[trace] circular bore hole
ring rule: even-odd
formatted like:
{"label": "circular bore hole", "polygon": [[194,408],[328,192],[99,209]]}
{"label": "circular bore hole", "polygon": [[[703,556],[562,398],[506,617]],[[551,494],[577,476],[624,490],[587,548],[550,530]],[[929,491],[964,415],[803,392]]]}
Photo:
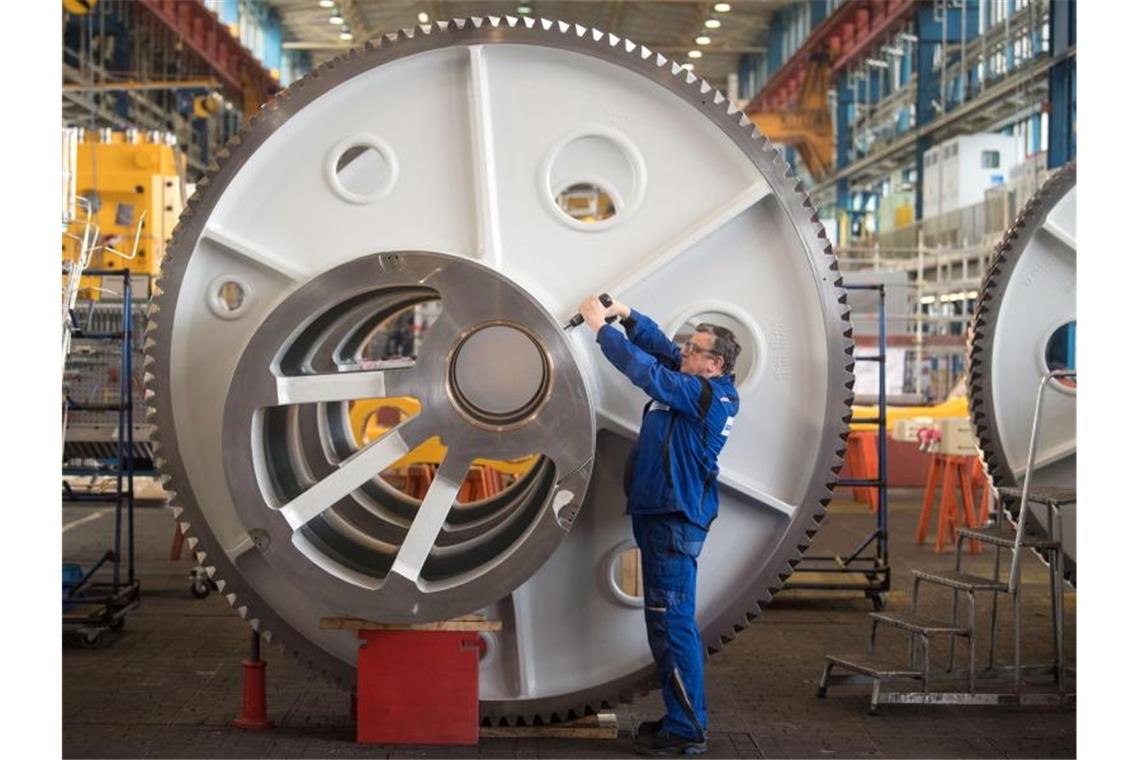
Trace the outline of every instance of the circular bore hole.
{"label": "circular bore hole", "polygon": [[734,367],[731,371],[736,377],[736,386],[741,387],[747,381],[757,364],[757,352],[749,331],[743,323],[728,314],[710,311],[697,314],[687,319],[677,331],[673,339],[676,344],[683,346],[685,342],[691,339],[698,326],[704,323],[726,328],[732,332],[740,348]]}
{"label": "circular bore hole", "polygon": [[529,334],[511,324],[494,323],[477,329],[464,337],[453,354],[448,372],[448,388],[457,408],[475,421],[495,427],[511,426],[522,422],[538,409],[550,388],[550,368],[545,352]]}
{"label": "circular bore hole", "polygon": [[569,217],[579,222],[590,224],[606,220],[616,215],[616,206],[613,200],[605,190],[593,183],[575,183],[564,189],[555,198],[558,207]]}
{"label": "circular bore hole", "polygon": [[218,302],[225,311],[232,313],[238,311],[244,303],[246,298],[246,293],[242,285],[235,281],[230,280],[223,283],[219,286],[217,293]]}
{"label": "circular bore hole", "polygon": [[371,196],[381,191],[389,181],[390,167],[382,154],[377,148],[367,145],[353,145],[342,152],[337,159],[335,170],[336,179],[343,189],[357,196]]}
{"label": "circular bore hole", "polygon": [[563,138],[552,147],[543,164],[541,183],[548,194],[552,211],[564,222],[578,229],[602,230],[635,211],[643,195],[646,181],[644,162],[634,144],[627,137],[611,130],[599,128],[577,131]]}
{"label": "circular bore hole", "polygon": [[[1052,332],[1045,346],[1045,364],[1048,371],[1068,369],[1075,369],[1076,353],[1076,324],[1075,320],[1062,325]],[[1056,382],[1071,388],[1076,388],[1076,379],[1067,377],[1056,378]]]}

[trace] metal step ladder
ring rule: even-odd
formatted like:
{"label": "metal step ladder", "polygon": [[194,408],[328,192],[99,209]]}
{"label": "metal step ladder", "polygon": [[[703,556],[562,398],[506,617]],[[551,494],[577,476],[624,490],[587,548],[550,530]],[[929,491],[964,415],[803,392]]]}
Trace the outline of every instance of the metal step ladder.
{"label": "metal step ladder", "polygon": [[[910,612],[872,612],[869,654],[873,656],[879,625],[901,630],[909,636],[909,659],[907,667],[868,660],[866,656],[826,655],[824,670],[816,696],[823,698],[833,684],[872,683],[870,712],[874,714],[881,703],[912,704],[1056,704],[1073,701],[1076,694],[1066,691],[1066,670],[1063,660],[1063,562],[1060,532],[1060,509],[1077,503],[1075,490],[1052,487],[1031,487],[1043,391],[1048,381],[1058,377],[1075,377],[1075,370],[1058,370],[1045,375],[1039,387],[1030,443],[1030,457],[1022,487],[996,489],[1003,506],[1017,509],[1014,528],[1004,526],[1003,510],[994,510],[994,523],[987,527],[959,529],[953,570],[912,570],[913,588]],[[1021,666],[1021,587],[1020,554],[1026,548],[1044,555],[1049,564],[1054,654],[1052,662],[1044,666]],[[929,691],[932,680],[929,651],[932,637],[947,636],[950,644],[949,667],[937,680],[961,681],[962,676],[955,671],[955,646],[959,637],[967,639],[969,654],[965,691]],[[977,593],[992,593],[987,677],[1012,676],[1012,692],[977,691],[976,645],[978,628]],[[1011,668],[994,667],[998,596],[1004,594],[1010,598],[1014,615],[1013,632],[1014,660]],[[961,566],[963,543],[971,539],[995,548],[995,562],[991,578],[964,572]],[[951,590],[953,598],[949,621],[919,614],[920,590],[923,582]],[[1025,515],[1031,502],[1048,507],[1051,517],[1047,537],[1031,536],[1025,534]],[[1050,693],[1029,693],[1022,690],[1024,676],[1031,673],[1047,673],[1058,688]],[[922,685],[919,692],[881,692],[883,682],[917,681]],[[959,594],[965,594],[969,606],[965,623],[959,621]],[[1009,572],[1002,578],[1001,559],[1004,551],[1010,554]],[[916,651],[919,647],[922,654],[920,665]]]}

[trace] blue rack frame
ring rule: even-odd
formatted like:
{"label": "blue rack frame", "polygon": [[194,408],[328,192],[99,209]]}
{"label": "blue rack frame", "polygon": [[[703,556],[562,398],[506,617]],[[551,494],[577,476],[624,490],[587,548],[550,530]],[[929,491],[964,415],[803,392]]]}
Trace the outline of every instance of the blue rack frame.
{"label": "blue rack frame", "polygon": [[[128,612],[139,605],[140,586],[135,574],[134,539],[134,444],[132,380],[134,335],[132,316],[132,271],[126,268],[119,270],[97,269],[84,270],[84,276],[123,277],[123,314],[121,331],[115,332],[85,332],[81,329],[73,330],[73,337],[79,339],[119,341],[121,346],[119,382],[119,404],[78,404],[65,397],[68,410],[85,411],[118,412],[115,468],[116,490],[114,494],[115,518],[113,545],[74,584],[63,588],[63,626],[65,630],[79,630],[85,644],[95,645],[104,630],[121,628]],[[63,499],[71,501],[108,501],[107,494],[83,494],[75,492],[64,482]],[[125,544],[127,564],[126,580],[122,578],[123,534],[123,515],[126,511],[127,533]],[[108,564],[111,569],[111,582],[95,582],[95,574]]]}
{"label": "blue rack frame", "polygon": [[[877,291],[878,295],[878,354],[852,357],[856,360],[878,363],[878,413],[875,417],[851,418],[850,423],[876,424],[878,428],[878,467],[875,479],[838,479],[835,487],[870,487],[876,489],[878,496],[878,508],[875,528],[855,550],[846,556],[805,555],[795,567],[796,572],[808,572],[841,575],[862,575],[867,582],[823,582],[793,581],[784,584],[783,589],[808,590],[861,590],[877,610],[881,610],[885,605],[890,586],[888,512],[886,425],[886,347],[885,284],[845,285],[847,290]],[[873,544],[876,550],[873,556],[861,556]]]}

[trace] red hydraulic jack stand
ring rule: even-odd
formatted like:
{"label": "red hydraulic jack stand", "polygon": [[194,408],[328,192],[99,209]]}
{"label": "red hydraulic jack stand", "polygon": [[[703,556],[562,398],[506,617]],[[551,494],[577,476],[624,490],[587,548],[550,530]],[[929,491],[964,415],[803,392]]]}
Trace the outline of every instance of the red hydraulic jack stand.
{"label": "red hydraulic jack stand", "polygon": [[274,724],[267,716],[266,705],[266,663],[260,659],[260,634],[256,631],[251,631],[252,636],[251,653],[250,659],[243,661],[244,677],[242,707],[241,713],[231,722],[232,726],[248,730],[261,730],[272,728]]}
{"label": "red hydraulic jack stand", "polygon": [[407,625],[387,624],[355,618],[321,618],[321,629],[354,631],[362,641],[358,654],[356,709],[357,743],[474,745],[479,740],[478,665],[482,645],[479,632],[501,630],[501,622],[474,616],[433,623]]}

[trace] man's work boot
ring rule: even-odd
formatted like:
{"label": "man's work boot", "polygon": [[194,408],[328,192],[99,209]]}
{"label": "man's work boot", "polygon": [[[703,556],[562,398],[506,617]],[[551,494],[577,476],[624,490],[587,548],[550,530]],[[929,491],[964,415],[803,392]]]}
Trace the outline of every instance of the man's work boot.
{"label": "man's work boot", "polygon": [[640,734],[635,738],[634,747],[636,752],[643,755],[660,756],[683,755],[695,755],[707,752],[708,746],[704,738],[690,738],[672,734],[662,728],[655,733],[647,734]]}
{"label": "man's work boot", "polygon": [[636,730],[636,735],[640,736],[658,733],[663,728],[664,718],[655,720],[642,722],[637,725]]}

